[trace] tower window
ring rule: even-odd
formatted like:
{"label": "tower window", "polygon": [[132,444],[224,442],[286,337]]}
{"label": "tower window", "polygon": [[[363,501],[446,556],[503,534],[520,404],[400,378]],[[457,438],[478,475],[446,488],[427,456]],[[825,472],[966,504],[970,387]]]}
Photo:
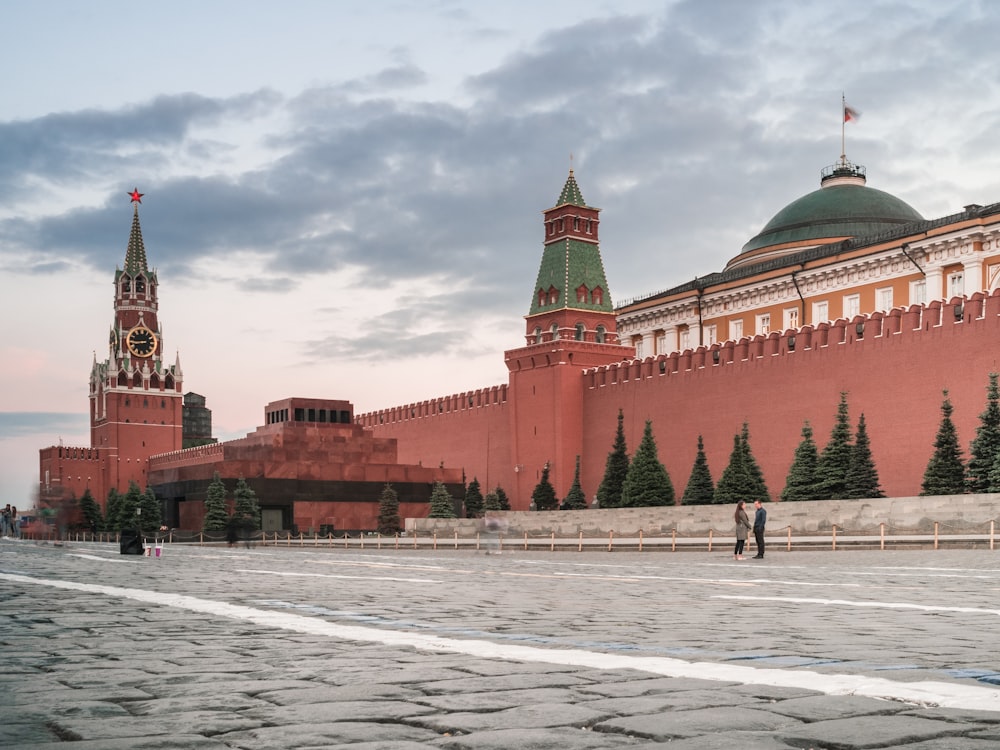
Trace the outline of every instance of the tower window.
{"label": "tower window", "polygon": [[580,221],[578,217],[574,217],[573,222],[573,230],[579,232],[580,228]]}
{"label": "tower window", "polygon": [[606,328],[602,325],[598,325],[596,329],[596,334],[595,338],[597,343],[605,343],[606,339]]}
{"label": "tower window", "polygon": [[557,222],[557,231],[561,233],[562,232],[564,231],[564,220],[560,218]]}
{"label": "tower window", "polygon": [[588,300],[588,290],[585,285],[581,285],[576,291],[578,303],[586,303]]}
{"label": "tower window", "polygon": [[544,289],[540,289],[538,293],[538,304],[543,307],[547,301],[547,295]]}
{"label": "tower window", "polygon": [[585,328],[583,323],[577,323],[575,326],[575,340],[580,341],[584,340]]}
{"label": "tower window", "polygon": [[595,287],[592,293],[592,300],[593,304],[598,305],[603,304],[603,290],[599,287]]}
{"label": "tower window", "polygon": [[559,333],[559,328],[557,323],[553,323],[551,327],[551,338],[554,342],[560,338]]}
{"label": "tower window", "polygon": [[585,230],[587,234],[592,234],[592,221],[588,219],[586,222],[585,226]]}
{"label": "tower window", "polygon": [[535,343],[542,343],[542,331],[541,327],[536,327],[534,332],[535,338]]}

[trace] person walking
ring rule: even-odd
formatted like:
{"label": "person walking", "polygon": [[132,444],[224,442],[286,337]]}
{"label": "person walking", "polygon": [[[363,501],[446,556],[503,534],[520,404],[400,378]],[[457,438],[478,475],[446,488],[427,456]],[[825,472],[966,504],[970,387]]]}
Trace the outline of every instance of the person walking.
{"label": "person walking", "polygon": [[748,532],[751,528],[748,516],[745,509],[745,500],[739,500],[734,515],[734,520],[736,524],[736,542],[734,552],[734,560],[744,560],[743,554],[745,543],[748,537]]}
{"label": "person walking", "polygon": [[757,549],[757,553],[753,559],[763,559],[765,550],[764,532],[766,523],[767,513],[763,506],[762,501],[758,499],[754,501],[755,512],[755,516],[752,529],[754,534]]}

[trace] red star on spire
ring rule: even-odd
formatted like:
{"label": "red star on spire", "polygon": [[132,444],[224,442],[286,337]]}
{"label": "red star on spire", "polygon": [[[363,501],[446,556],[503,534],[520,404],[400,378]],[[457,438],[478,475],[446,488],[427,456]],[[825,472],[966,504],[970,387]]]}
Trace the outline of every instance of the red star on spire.
{"label": "red star on spire", "polygon": [[136,202],[141,203],[141,199],[144,195],[143,193],[139,193],[137,187],[133,189],[133,191],[129,193],[131,200],[134,204]]}

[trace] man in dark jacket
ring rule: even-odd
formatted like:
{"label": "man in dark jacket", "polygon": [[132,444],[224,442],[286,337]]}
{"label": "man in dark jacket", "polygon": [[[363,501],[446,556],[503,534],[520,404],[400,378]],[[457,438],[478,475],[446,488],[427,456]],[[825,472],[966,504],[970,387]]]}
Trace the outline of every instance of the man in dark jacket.
{"label": "man in dark jacket", "polygon": [[762,504],[761,500],[758,499],[754,501],[755,513],[753,525],[753,531],[755,538],[757,550],[757,555],[752,559],[763,559],[765,548],[764,532],[766,523],[767,513]]}

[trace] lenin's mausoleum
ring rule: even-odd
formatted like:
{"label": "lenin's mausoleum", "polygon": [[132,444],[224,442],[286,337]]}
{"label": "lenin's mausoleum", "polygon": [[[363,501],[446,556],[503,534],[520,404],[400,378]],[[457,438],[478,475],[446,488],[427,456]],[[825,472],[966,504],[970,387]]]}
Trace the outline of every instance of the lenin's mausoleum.
{"label": "lenin's mausoleum", "polygon": [[155,489],[171,527],[200,528],[206,488],[215,471],[231,484],[243,476],[259,496],[265,529],[374,529],[380,491],[388,481],[399,492],[402,516],[426,516],[432,483],[442,480],[457,499],[464,494],[463,479],[505,489],[514,510],[526,510],[545,465],[560,499],[569,490],[579,456],[583,491],[594,499],[622,410],[629,451],[637,448],[646,421],[651,419],[659,453],[680,497],[693,465],[701,435],[713,477],[719,477],[744,422],[772,497],[780,494],[807,419],[821,448],[830,434],[842,392],[847,394],[852,424],[864,413],[882,489],[889,496],[917,495],[940,421],[943,391],[948,391],[961,444],[967,449],[983,411],[989,374],[1000,370],[1000,204],[967,206],[950,216],[926,220],[905,202],[867,185],[865,169],[843,158],[822,171],[819,188],[781,209],[721,270],[615,308],[599,245],[600,210],[587,204],[571,170],[554,207],[544,212],[540,266],[532,284],[531,269],[523,269],[526,309],[524,339],[503,354],[509,373],[508,381],[356,415],[349,400],[292,397],[267,403],[255,433],[221,444],[194,440],[206,410],[199,394],[185,393],[180,360],[164,362],[155,273],[148,268],[136,203],[124,265],[114,273],[115,297],[107,360],[93,362],[90,375],[91,447],[48,447],[40,453],[40,496],[80,497],[86,488],[101,502],[111,488],[126,490],[130,480]]}

